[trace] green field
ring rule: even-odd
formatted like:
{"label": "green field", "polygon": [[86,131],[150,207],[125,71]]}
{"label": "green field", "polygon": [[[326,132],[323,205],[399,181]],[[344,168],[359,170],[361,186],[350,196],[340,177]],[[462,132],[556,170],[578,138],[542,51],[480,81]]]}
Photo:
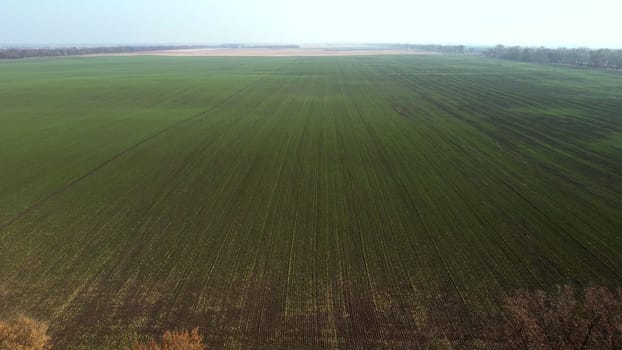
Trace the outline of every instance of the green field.
{"label": "green field", "polygon": [[286,58],[116,57],[40,59],[0,62],[0,318],[21,312],[47,321],[58,349],[113,349],[141,337],[159,335],[163,329],[199,326],[211,348],[416,348],[417,330],[429,321],[448,322],[476,310],[495,310],[506,293],[518,288],[551,288],[557,284],[622,286],[622,74],[493,61],[477,57],[420,56]]}

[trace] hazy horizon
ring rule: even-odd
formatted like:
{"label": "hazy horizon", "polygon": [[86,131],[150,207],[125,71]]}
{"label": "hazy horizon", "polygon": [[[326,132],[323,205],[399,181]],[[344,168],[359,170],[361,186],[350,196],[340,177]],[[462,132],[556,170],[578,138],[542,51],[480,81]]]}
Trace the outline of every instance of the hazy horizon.
{"label": "hazy horizon", "polygon": [[137,0],[130,3],[119,0],[101,1],[56,0],[43,3],[33,0],[5,0],[0,16],[0,46],[135,45],[155,45],[159,44],[194,45],[233,43],[310,44],[335,43],[385,43],[460,44],[473,46],[512,45],[559,47],[622,48],[622,41],[617,34],[617,15],[622,12],[622,2],[613,0],[594,0],[589,6],[573,1],[552,0],[544,2],[533,0],[502,3],[490,0],[475,0],[468,3],[453,1],[440,1],[432,4],[420,1],[388,0],[379,5],[349,0],[334,4],[327,0],[295,3],[279,0],[269,0],[258,3],[248,0],[238,0],[221,3],[187,0],[174,3],[162,0]]}

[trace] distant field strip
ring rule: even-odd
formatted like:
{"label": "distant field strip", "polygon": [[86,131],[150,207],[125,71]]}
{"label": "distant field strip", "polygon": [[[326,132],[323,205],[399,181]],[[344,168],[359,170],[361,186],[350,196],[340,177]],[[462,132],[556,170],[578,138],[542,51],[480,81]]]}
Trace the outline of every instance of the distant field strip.
{"label": "distant field strip", "polygon": [[455,324],[455,334],[444,334],[450,340],[469,330],[470,313],[498,308],[505,293],[518,288],[553,288],[557,283],[622,285],[622,79],[618,73],[578,70],[450,56],[386,56],[249,58],[245,57],[109,57],[42,59],[0,62],[0,224],[0,318],[19,311],[49,321],[55,345],[62,349],[117,349],[140,337],[160,334],[163,329],[199,326],[210,348],[240,349],[333,348],[418,348],[420,330],[434,323]]}

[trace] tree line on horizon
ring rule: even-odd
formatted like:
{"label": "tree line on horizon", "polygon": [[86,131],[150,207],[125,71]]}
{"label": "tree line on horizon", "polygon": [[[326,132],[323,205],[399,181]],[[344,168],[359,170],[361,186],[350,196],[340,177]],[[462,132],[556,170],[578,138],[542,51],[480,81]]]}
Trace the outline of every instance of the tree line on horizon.
{"label": "tree line on horizon", "polygon": [[113,47],[70,47],[48,48],[12,48],[0,49],[0,59],[16,59],[36,57],[72,56],[82,55],[99,54],[126,53],[145,51],[196,48],[192,46],[115,46]]}
{"label": "tree line on horizon", "polygon": [[556,48],[534,47],[508,46],[498,45],[483,52],[484,56],[507,60],[537,63],[554,64],[588,68],[594,68],[622,70],[622,50],[618,49],[599,49],[577,48]]}
{"label": "tree line on horizon", "polygon": [[125,53],[129,53],[147,51],[170,50],[209,48],[219,48],[223,49],[240,48],[260,48],[273,49],[282,48],[284,49],[299,48],[299,45],[249,45],[232,43],[234,44],[207,45],[195,46],[118,46],[96,47],[70,47],[48,48],[8,48],[0,49],[0,59],[17,59],[39,57],[74,56],[83,55],[102,54]]}

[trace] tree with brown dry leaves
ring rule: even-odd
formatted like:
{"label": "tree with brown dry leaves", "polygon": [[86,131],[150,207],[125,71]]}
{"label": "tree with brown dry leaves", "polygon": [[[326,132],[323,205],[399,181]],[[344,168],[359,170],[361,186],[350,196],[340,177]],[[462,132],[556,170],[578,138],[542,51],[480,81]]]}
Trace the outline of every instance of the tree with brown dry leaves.
{"label": "tree with brown dry leaves", "polygon": [[47,323],[38,321],[28,317],[23,316],[19,316],[7,322],[0,321],[0,350],[46,350],[50,349],[50,338],[47,334],[48,327]]}
{"label": "tree with brown dry leaves", "polygon": [[130,350],[205,350],[206,348],[203,342],[203,337],[199,332],[198,328],[195,328],[190,331],[185,330],[179,331],[166,331],[164,334],[160,343],[152,340],[144,344],[135,344]]}

